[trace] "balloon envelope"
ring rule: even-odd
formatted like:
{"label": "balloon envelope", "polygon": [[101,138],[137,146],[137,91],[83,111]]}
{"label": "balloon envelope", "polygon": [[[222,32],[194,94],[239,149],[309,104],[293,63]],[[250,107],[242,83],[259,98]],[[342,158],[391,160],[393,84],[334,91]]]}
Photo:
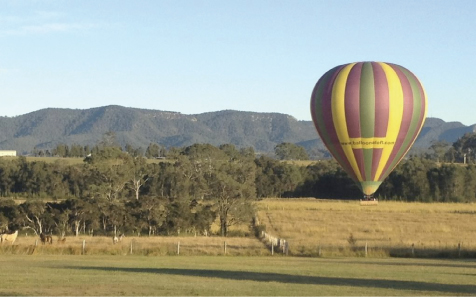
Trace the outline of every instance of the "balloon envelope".
{"label": "balloon envelope", "polygon": [[319,135],[330,152],[345,170],[357,183],[365,195],[372,195],[409,150],[422,128],[426,117],[427,99],[423,86],[415,75],[404,67],[394,64],[378,62],[357,62],[338,66],[328,71],[318,80],[311,97],[311,112],[314,123]]}

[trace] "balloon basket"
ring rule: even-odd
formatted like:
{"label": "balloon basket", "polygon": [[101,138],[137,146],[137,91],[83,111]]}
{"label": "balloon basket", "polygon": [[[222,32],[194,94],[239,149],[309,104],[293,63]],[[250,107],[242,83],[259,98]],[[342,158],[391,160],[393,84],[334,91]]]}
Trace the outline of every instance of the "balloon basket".
{"label": "balloon basket", "polygon": [[364,200],[360,200],[360,205],[363,206],[369,206],[378,205],[378,200],[376,199],[368,199],[370,200],[365,199]]}

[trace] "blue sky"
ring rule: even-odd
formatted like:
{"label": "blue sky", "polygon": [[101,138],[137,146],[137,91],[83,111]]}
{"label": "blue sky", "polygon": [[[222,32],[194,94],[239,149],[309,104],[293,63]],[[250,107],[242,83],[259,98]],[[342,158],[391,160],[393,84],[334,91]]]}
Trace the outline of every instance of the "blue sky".
{"label": "blue sky", "polygon": [[69,0],[1,0],[0,5],[0,80],[1,116],[16,116],[48,107],[82,109],[111,105],[162,110],[193,114],[229,109],[262,112],[276,112],[289,114],[300,120],[310,120],[309,103],[313,87],[322,74],[336,65],[360,61],[379,61],[396,63],[409,69],[419,77],[427,91],[429,102],[428,116],[470,125],[476,123],[476,1],[397,1],[323,0],[255,1],[145,0]]}

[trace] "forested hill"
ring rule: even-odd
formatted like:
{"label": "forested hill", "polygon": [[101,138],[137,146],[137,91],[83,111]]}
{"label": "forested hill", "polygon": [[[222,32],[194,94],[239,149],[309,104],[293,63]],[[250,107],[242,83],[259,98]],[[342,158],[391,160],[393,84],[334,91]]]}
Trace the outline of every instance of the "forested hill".
{"label": "forested hill", "polygon": [[[284,142],[298,143],[308,149],[312,147],[324,149],[311,121],[299,121],[287,114],[250,112],[227,110],[191,115],[187,115],[176,112],[130,108],[119,106],[106,106],[82,110],[49,108],[14,117],[0,117],[0,150],[15,150],[20,154],[29,153],[35,146],[39,149],[50,149],[61,143],[67,144],[94,145],[98,143],[106,132],[114,131],[118,142],[123,146],[128,143],[135,147],[145,148],[152,142],[168,147],[182,147],[197,143],[208,143],[216,146],[225,143],[230,143],[240,147],[252,147],[258,152],[272,152],[277,144]],[[421,147],[428,147],[433,140],[455,141],[465,133],[474,131],[475,125],[465,126],[457,122],[447,123],[437,118],[429,118],[415,145]]]}

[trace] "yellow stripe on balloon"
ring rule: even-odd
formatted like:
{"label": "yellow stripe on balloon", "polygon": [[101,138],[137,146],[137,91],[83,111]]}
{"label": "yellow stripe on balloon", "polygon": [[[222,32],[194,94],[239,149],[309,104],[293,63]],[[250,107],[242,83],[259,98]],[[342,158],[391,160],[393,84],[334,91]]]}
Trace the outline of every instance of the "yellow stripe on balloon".
{"label": "yellow stripe on balloon", "polygon": [[[423,92],[424,98],[424,111],[423,120],[421,124],[420,128],[417,135],[418,137],[418,135],[423,127],[427,115],[428,107],[427,109],[428,104],[427,99],[427,95],[425,89],[421,83],[420,84],[421,88]],[[414,141],[416,140],[416,137]]]}
{"label": "yellow stripe on balloon", "polygon": [[363,180],[356,160],[351,145],[342,145],[350,142],[347,125],[345,113],[345,90],[348,76],[352,67],[357,63],[353,63],[344,67],[337,76],[333,86],[331,102],[332,116],[338,139],[347,158],[358,180],[361,181]]}
{"label": "yellow stripe on balloon", "polygon": [[384,168],[388,161],[400,130],[403,116],[403,107],[404,103],[403,92],[400,80],[396,72],[388,65],[384,63],[379,63],[382,67],[385,73],[387,79],[389,92],[389,111],[390,109],[386,138],[387,143],[393,143],[393,145],[384,146],[377,171],[376,170],[375,180],[380,180],[381,175]]}

